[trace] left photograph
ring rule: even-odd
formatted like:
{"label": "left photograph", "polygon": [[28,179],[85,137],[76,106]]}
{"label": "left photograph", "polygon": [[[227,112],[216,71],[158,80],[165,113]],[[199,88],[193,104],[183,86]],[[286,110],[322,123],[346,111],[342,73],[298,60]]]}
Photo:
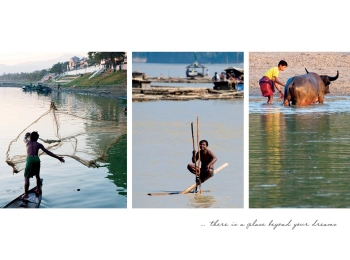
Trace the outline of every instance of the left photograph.
{"label": "left photograph", "polygon": [[2,112],[0,116],[1,133],[0,138],[0,158],[0,208],[127,208],[127,52],[40,52],[34,53],[26,52],[10,53],[0,52],[0,102],[2,106]]}

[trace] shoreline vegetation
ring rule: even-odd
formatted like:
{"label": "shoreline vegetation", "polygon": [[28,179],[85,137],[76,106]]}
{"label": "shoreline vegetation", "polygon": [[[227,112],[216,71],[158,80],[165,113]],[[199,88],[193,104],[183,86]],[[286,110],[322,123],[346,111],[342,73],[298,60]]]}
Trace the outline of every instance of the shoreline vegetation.
{"label": "shoreline vegetation", "polygon": [[[61,86],[59,91],[64,92],[69,92],[79,94],[88,94],[114,98],[127,96],[127,70],[119,70],[115,72],[112,70],[107,70],[107,71],[90,79],[89,78],[93,73],[88,73],[81,75],[69,82],[65,83],[52,81],[44,82],[43,84],[49,87],[54,91],[58,91],[58,86]],[[27,81],[14,81],[8,82],[4,81],[0,81],[0,87],[21,87],[25,85],[29,85],[31,83]],[[31,82],[35,85],[38,84],[35,82]]]}

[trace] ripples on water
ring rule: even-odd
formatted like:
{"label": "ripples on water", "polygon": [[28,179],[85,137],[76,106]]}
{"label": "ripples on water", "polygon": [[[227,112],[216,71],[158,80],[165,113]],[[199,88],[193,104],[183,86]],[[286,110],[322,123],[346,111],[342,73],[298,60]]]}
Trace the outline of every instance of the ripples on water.
{"label": "ripples on water", "polygon": [[348,131],[348,121],[350,114],[350,97],[326,97],[325,104],[318,104],[305,107],[282,107],[280,100],[276,99],[274,104],[267,105],[265,98],[251,96],[249,103],[249,206],[253,208],[276,207],[313,207],[317,208],[350,207],[350,192],[349,187],[350,174],[349,170],[350,164],[350,131]]}

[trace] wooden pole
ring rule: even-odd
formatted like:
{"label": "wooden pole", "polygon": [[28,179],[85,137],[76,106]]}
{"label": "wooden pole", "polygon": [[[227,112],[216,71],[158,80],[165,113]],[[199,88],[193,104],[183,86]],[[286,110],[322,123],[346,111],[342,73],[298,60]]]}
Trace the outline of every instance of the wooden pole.
{"label": "wooden pole", "polygon": [[[198,183],[196,183],[192,185],[180,193],[181,194],[186,194],[190,192],[192,190],[196,188],[197,184]],[[214,171],[213,176],[223,169],[228,166],[228,163],[225,163]],[[209,179],[212,177],[210,177],[204,181],[202,182],[204,182]]]}
{"label": "wooden pole", "polygon": [[[202,189],[200,175],[200,170],[201,172],[200,165],[200,154],[199,139],[199,119],[197,116],[197,139],[198,155],[198,165],[196,170],[198,169],[199,180],[200,194],[202,193]],[[197,162],[196,163],[197,165]],[[196,173],[197,175],[197,172]]]}
{"label": "wooden pole", "polygon": [[192,138],[193,147],[193,151],[195,151],[195,147],[194,138],[193,125],[193,121],[191,124]]}

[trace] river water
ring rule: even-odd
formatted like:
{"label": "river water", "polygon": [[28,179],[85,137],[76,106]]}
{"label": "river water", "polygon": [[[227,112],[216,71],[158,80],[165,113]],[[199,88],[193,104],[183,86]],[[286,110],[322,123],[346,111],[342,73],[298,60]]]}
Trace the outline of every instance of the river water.
{"label": "river water", "polygon": [[[60,122],[73,127],[77,125],[89,126],[87,118],[98,121],[102,119],[114,125],[115,129],[126,128],[127,116],[124,112],[125,105],[116,99],[89,95],[84,95],[61,92],[44,95],[36,92],[24,92],[18,88],[0,87],[0,103],[2,107],[0,118],[1,131],[0,138],[0,208],[4,205],[24,192],[23,187],[23,171],[13,175],[12,168],[6,164],[6,153],[10,142],[25,128],[47,111],[52,100],[58,109],[80,116],[68,122]],[[40,208],[126,208],[127,184],[127,166],[126,151],[127,141],[126,130],[121,131],[119,140],[110,148],[108,161],[101,164],[100,168],[88,168],[72,158],[65,156],[66,163],[61,163],[56,159],[46,155],[41,156],[41,178],[43,178],[43,197]],[[92,143],[100,142],[86,133],[83,138],[79,138],[80,146],[89,151]],[[52,123],[40,129],[35,129],[40,133],[52,127]],[[35,186],[35,176],[31,181],[31,187]],[[25,153],[25,147],[23,143],[23,150]],[[20,139],[24,138],[21,134]]]}
{"label": "river water", "polygon": [[317,104],[305,107],[287,107],[281,106],[281,100],[277,99],[270,105],[265,104],[266,98],[255,96],[250,96],[249,105],[249,208],[344,208],[350,206],[350,193],[349,189],[350,181],[350,157],[349,153],[350,145],[350,133],[348,129],[348,121],[350,114],[350,97],[327,96],[324,104]]}
{"label": "river water", "polygon": [[[132,201],[133,207],[138,208],[243,208],[243,99],[235,100],[207,100],[175,101],[133,102],[132,158]],[[225,163],[230,164],[202,185],[202,189],[209,192],[181,195],[149,196],[148,193],[154,193],[181,192],[196,182],[194,175],[187,170],[187,164],[191,162],[192,149],[193,149],[191,129],[191,121],[194,125],[194,135],[196,141],[196,122],[199,117],[199,140],[206,139],[209,144],[208,148],[217,156],[216,168]]]}

